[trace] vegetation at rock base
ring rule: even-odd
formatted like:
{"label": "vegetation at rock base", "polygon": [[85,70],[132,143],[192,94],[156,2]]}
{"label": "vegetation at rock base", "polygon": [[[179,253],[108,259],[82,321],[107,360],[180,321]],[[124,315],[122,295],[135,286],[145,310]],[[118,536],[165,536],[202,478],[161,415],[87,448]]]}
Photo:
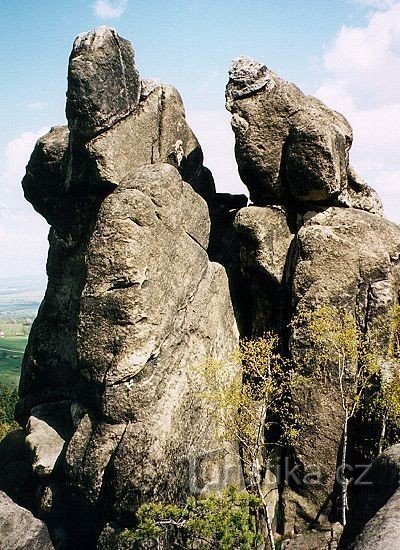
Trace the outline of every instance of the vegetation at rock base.
{"label": "vegetation at rock base", "polygon": [[380,367],[375,378],[372,390],[364,396],[363,405],[361,412],[361,420],[369,426],[378,426],[379,430],[379,436],[375,438],[374,445],[371,446],[372,458],[384,451],[386,448],[400,441],[400,306],[396,306],[394,310],[393,319],[390,336],[391,338],[388,355],[385,359],[380,361]]}
{"label": "vegetation at rock base", "polygon": [[297,368],[309,379],[316,378],[333,381],[339,390],[343,419],[343,433],[340,468],[342,524],[346,526],[348,506],[348,481],[346,475],[347,458],[349,443],[349,422],[358,415],[381,423],[382,427],[378,445],[378,453],[382,452],[388,424],[392,429],[400,423],[400,369],[398,347],[399,338],[398,307],[394,313],[394,325],[391,329],[393,343],[389,352],[389,357],[385,357],[379,346],[379,331],[365,332],[359,329],[354,317],[342,309],[323,305],[315,311],[298,316],[292,328],[303,331],[307,346],[298,362]]}
{"label": "vegetation at rock base", "polygon": [[7,433],[19,427],[14,420],[14,411],[18,398],[17,388],[20,376],[21,364],[23,355],[27,342],[27,337],[0,337],[0,440],[4,438]]}
{"label": "vegetation at rock base", "polygon": [[[295,417],[290,406],[290,385],[293,373],[277,351],[279,342],[275,335],[267,333],[260,338],[241,341],[240,347],[229,360],[219,360],[209,357],[195,369],[200,376],[204,390],[198,392],[201,398],[208,402],[211,414],[216,426],[216,436],[222,446],[226,441],[226,433],[233,440],[239,442],[240,454],[246,479],[246,492],[233,487],[223,490],[219,493],[198,499],[191,496],[183,507],[170,504],[151,503],[142,505],[137,512],[138,526],[135,531],[125,530],[125,537],[132,541],[151,539],[161,546],[169,540],[184,540],[184,548],[254,549],[264,547],[268,540],[270,548],[275,548],[275,544],[267,496],[261,483],[266,474],[265,430],[274,431],[274,445],[288,445],[298,434]],[[225,373],[233,361],[242,365],[242,376],[227,385]],[[230,452],[239,453],[235,444]],[[277,414],[286,421],[277,421]]]}
{"label": "vegetation at rock base", "polygon": [[141,505],[137,514],[139,524],[135,531],[125,530],[123,534],[125,539],[133,543],[140,541],[157,544],[157,548],[168,548],[168,540],[182,540],[182,546],[177,544],[176,548],[194,549],[198,550],[209,549],[230,550],[234,549],[251,550],[259,547],[261,540],[255,529],[255,517],[262,505],[260,499],[246,492],[231,487],[219,493],[200,499],[189,497],[183,506],[153,503]]}
{"label": "vegetation at rock base", "polygon": [[[239,350],[232,359],[240,362],[242,366],[242,378],[229,386],[224,385],[218,374],[223,375],[222,365],[210,358],[202,367],[205,384],[208,389],[203,395],[213,408],[215,420],[222,425],[222,434],[226,433],[238,440],[246,483],[246,489],[251,493],[256,494],[262,503],[262,512],[259,516],[257,526],[264,530],[263,536],[273,550],[275,547],[271,515],[268,504],[268,496],[262,488],[262,481],[265,474],[265,431],[275,425],[274,415],[280,408],[280,417],[286,416],[287,411],[283,410],[286,402],[284,397],[287,392],[290,375],[283,372],[282,358],[277,351],[279,340],[274,334],[267,333],[262,337],[251,340],[245,339],[241,341]],[[282,437],[288,435],[283,432]]]}
{"label": "vegetation at rock base", "polygon": [[[229,366],[229,362],[209,358],[198,368],[203,377],[206,390],[201,393],[202,398],[207,400],[212,410],[212,416],[220,430],[221,439],[227,432],[240,442],[242,460],[252,470],[254,466],[254,462],[263,452],[265,444],[264,434],[266,429],[274,432],[274,444],[288,444],[299,434],[295,418],[290,408],[290,386],[294,373],[277,350],[279,343],[278,338],[273,333],[267,333],[263,336],[255,339],[241,339],[239,350],[232,356],[231,361],[239,362],[242,366],[242,377],[227,386],[224,372]],[[279,412],[279,422],[277,417]]]}
{"label": "vegetation at rock base", "polygon": [[14,411],[18,398],[18,394],[16,390],[7,386],[0,386],[0,440],[4,438],[7,433],[17,428],[18,428],[18,424],[14,421]]}
{"label": "vegetation at rock base", "polygon": [[[231,359],[242,364],[242,377],[227,386],[224,372],[229,363],[209,358],[200,368],[207,390],[202,393],[202,397],[207,400],[212,410],[213,417],[220,430],[222,443],[226,432],[239,443],[240,455],[245,476],[246,488],[250,494],[256,495],[262,504],[256,523],[257,528],[261,528],[264,542],[268,541],[272,550],[275,546],[269,502],[269,490],[265,490],[263,483],[272,454],[277,446],[288,447],[298,435],[299,428],[296,416],[291,408],[290,391],[295,375],[290,363],[279,353],[279,339],[274,333],[265,333],[262,337],[241,340],[240,347]],[[231,452],[237,452],[236,446]]]}
{"label": "vegetation at rock base", "polygon": [[[290,393],[295,384],[310,382],[314,378],[330,381],[338,388],[343,416],[343,442],[340,461],[341,467],[340,475],[342,507],[342,524],[346,524],[348,508],[348,484],[346,473],[350,433],[348,424],[358,413],[373,414],[375,422],[381,422],[382,430],[379,451],[384,447],[388,428],[392,430],[400,424],[400,348],[399,309],[395,313],[395,320],[392,329],[393,341],[389,353],[390,375],[377,345],[378,335],[359,331],[355,318],[347,312],[338,308],[323,306],[316,310],[297,317],[293,330],[300,330],[307,344],[300,356],[291,361],[284,359],[278,351],[280,342],[274,334],[268,333],[259,338],[241,341],[239,350],[228,360],[219,360],[209,357],[195,370],[202,375],[204,389],[200,396],[209,403],[219,439],[223,444],[227,434],[240,443],[240,452],[246,483],[246,491],[231,488],[201,499],[189,498],[184,506],[158,503],[143,504],[137,513],[138,525],[136,531],[124,531],[125,539],[131,541],[156,541],[160,548],[168,547],[168,540],[181,540],[184,548],[256,548],[275,545],[268,495],[262,483],[269,457],[278,445],[288,449],[302,431],[300,421],[292,410]],[[227,385],[225,373],[232,361],[242,364],[242,376]],[[234,447],[231,452],[239,452]]]}

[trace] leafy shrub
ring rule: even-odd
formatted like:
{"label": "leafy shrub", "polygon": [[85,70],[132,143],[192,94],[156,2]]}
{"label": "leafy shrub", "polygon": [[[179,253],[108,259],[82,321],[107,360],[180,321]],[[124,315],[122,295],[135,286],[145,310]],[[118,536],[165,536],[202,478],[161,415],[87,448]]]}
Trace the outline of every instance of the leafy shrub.
{"label": "leafy shrub", "polygon": [[234,487],[230,487],[219,494],[214,494],[202,499],[189,497],[184,506],[169,504],[150,503],[142,505],[137,512],[138,526],[136,530],[125,530],[123,534],[125,539],[132,543],[133,547],[139,542],[157,544],[157,548],[170,548],[169,541],[181,540],[183,544],[182,548],[201,550],[205,549],[228,550],[236,549],[249,550],[258,548],[261,540],[260,536],[256,531],[256,523],[255,518],[262,505],[260,499]]}
{"label": "leafy shrub", "polygon": [[0,386],[0,440],[4,438],[7,433],[19,427],[18,425],[14,420],[14,412],[16,404],[18,400],[18,394],[16,390],[7,386]]}

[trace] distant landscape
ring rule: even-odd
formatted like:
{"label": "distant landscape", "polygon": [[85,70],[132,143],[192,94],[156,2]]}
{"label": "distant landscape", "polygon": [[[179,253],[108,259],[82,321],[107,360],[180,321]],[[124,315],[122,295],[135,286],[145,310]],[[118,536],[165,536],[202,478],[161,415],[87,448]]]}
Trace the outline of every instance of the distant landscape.
{"label": "distant landscape", "polygon": [[0,385],[16,388],[18,385],[22,360],[32,323],[35,317],[44,294],[44,280],[27,276],[18,278],[0,278]]}

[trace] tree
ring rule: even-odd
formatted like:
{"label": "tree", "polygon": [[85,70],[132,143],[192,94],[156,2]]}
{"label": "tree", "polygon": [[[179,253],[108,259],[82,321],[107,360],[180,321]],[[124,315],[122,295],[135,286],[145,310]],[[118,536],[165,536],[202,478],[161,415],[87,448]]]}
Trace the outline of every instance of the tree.
{"label": "tree", "polygon": [[16,390],[7,386],[0,386],[0,440],[4,438],[6,434],[20,426],[14,421],[14,412],[16,404],[18,400],[18,395]]}
{"label": "tree", "polygon": [[376,419],[380,420],[381,424],[381,428],[378,445],[378,454],[382,453],[384,449],[388,446],[387,439],[388,428],[394,428],[398,431],[400,423],[400,373],[399,371],[400,365],[397,365],[397,368],[386,374],[385,377],[381,371],[379,378],[379,390],[373,396],[371,407],[371,412],[373,412]]}
{"label": "tree", "polygon": [[336,383],[339,390],[341,407],[343,412],[343,440],[340,472],[341,476],[342,524],[346,526],[346,519],[348,507],[348,483],[346,472],[349,422],[356,414],[360,407],[364,396],[368,389],[373,386],[374,379],[379,372],[379,361],[371,337],[358,329],[355,318],[343,309],[323,306],[314,311],[299,315],[291,326],[298,330],[302,330],[306,345],[298,366],[309,376],[332,380]]}
{"label": "tree", "polygon": [[[260,525],[265,525],[264,540],[268,540],[271,548],[275,549],[275,545],[271,517],[268,506],[268,493],[264,494],[262,486],[262,478],[265,468],[265,460],[276,445],[288,445],[297,435],[296,421],[290,406],[290,389],[293,372],[277,351],[279,343],[278,339],[273,333],[266,333],[263,337],[242,340],[238,351],[232,359],[242,365],[242,377],[227,385],[225,379],[223,362],[209,358],[199,368],[204,379],[204,384],[207,390],[200,395],[210,403],[216,424],[221,428],[221,439],[226,433],[239,442],[241,459],[247,480],[246,489],[257,495],[262,503],[262,513],[264,517]],[[268,445],[265,439],[265,432],[273,427],[277,428],[278,436],[274,438],[273,445]],[[279,411],[279,421],[276,419]],[[231,452],[237,452],[234,447]]]}
{"label": "tree", "polygon": [[[124,530],[125,539],[131,542],[151,540],[157,544],[157,548],[171,548],[171,540],[176,548],[252,549],[265,548],[268,540],[271,548],[275,549],[274,535],[268,504],[268,495],[262,487],[262,479],[266,469],[266,460],[276,445],[288,445],[297,435],[296,422],[290,406],[290,389],[293,372],[277,351],[279,340],[274,334],[266,333],[263,337],[241,341],[240,348],[229,358],[221,361],[208,356],[204,362],[193,368],[193,379],[196,395],[208,403],[210,418],[214,421],[216,438],[225,449],[227,441],[231,446],[228,452],[240,455],[246,480],[246,491],[239,491],[234,487],[198,499],[189,497],[183,507],[175,504],[155,503],[142,504],[136,515],[139,526],[134,530]],[[265,431],[275,428],[274,441],[269,444],[265,441]],[[236,370],[239,363],[241,374],[234,379],[226,374]]]}
{"label": "tree", "polygon": [[371,394],[366,396],[366,402],[363,412],[365,417],[374,424],[380,422],[380,432],[377,447],[379,455],[387,446],[399,441],[400,431],[400,306],[395,306],[393,313],[393,319],[390,334],[390,343],[388,352],[386,357],[378,359],[380,368],[376,378],[374,390]]}

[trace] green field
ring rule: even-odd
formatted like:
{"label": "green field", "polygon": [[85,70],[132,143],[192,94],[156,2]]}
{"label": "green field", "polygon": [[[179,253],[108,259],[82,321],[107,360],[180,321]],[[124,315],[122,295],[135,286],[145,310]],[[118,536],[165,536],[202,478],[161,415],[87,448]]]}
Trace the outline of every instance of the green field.
{"label": "green field", "polygon": [[6,337],[25,337],[29,334],[30,328],[30,324],[25,323],[16,321],[10,322],[0,320],[0,334],[2,333]]}
{"label": "green field", "polygon": [[27,342],[27,337],[0,337],[0,384],[16,387],[19,381],[21,364],[24,352]]}

